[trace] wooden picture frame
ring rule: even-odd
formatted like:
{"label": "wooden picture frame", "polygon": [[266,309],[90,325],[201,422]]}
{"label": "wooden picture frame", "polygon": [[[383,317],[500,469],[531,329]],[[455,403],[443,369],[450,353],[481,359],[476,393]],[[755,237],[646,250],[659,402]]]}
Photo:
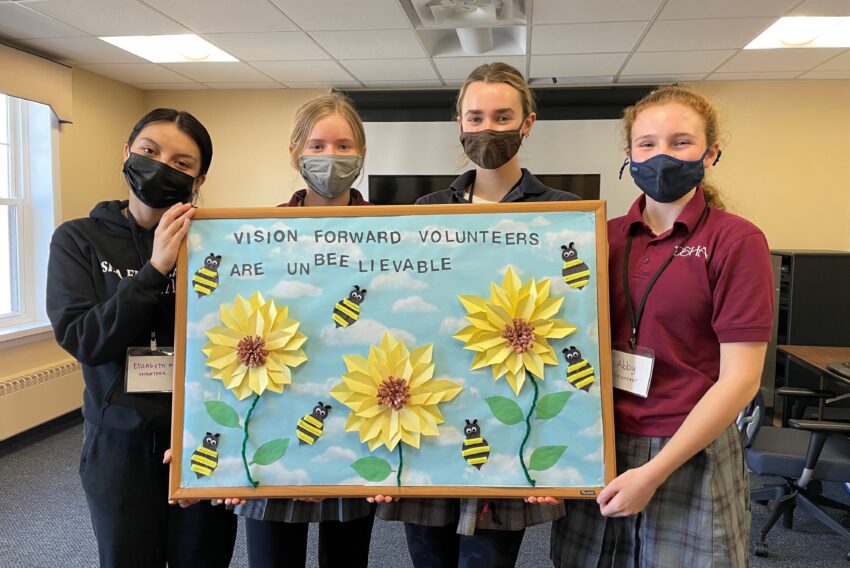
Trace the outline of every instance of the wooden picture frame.
{"label": "wooden picture frame", "polygon": [[[362,497],[380,494],[407,497],[502,497],[549,496],[591,499],[616,476],[608,290],[606,214],[603,200],[479,205],[198,209],[178,257],[170,498],[177,499],[288,497]],[[503,329],[490,321],[503,322],[509,308],[516,317]]]}

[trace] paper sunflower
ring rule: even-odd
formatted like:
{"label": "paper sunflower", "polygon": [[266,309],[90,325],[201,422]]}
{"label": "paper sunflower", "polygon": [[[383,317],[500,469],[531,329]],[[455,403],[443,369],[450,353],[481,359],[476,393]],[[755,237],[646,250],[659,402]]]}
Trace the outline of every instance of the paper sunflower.
{"label": "paper sunflower", "polygon": [[386,332],[380,344],[371,346],[368,358],[357,355],[343,356],[348,372],[342,375],[342,382],[332,388],[330,394],[351,409],[346,425],[346,431],[360,431],[360,442],[368,442],[371,451],[384,444],[391,452],[400,441],[418,449],[421,435],[431,436],[439,434],[437,425],[445,422],[437,404],[451,400],[462,390],[462,386],[448,379],[433,379],[432,345],[426,345],[409,352],[405,345],[390,334]]}
{"label": "paper sunflower", "polygon": [[308,338],[298,330],[300,321],[289,318],[287,305],[277,306],[272,299],[267,300],[258,292],[247,299],[237,294],[232,305],[222,304],[220,308],[221,322],[225,325],[212,328],[205,333],[209,341],[202,349],[207,358],[206,364],[212,369],[212,378],[220,380],[241,401],[253,392],[260,395],[267,389],[282,394],[285,385],[291,383],[291,368],[299,366],[308,359],[301,347]]}
{"label": "paper sunflower", "polygon": [[533,278],[523,283],[511,266],[506,273],[501,287],[491,282],[490,300],[474,295],[460,295],[459,299],[468,312],[466,318],[471,324],[457,333],[454,338],[465,342],[465,348],[476,352],[470,368],[474,370],[490,366],[495,381],[506,375],[513,392],[518,395],[529,373],[543,380],[544,376],[544,364],[557,365],[559,360],[547,340],[563,338],[577,331],[577,327],[563,320],[554,318],[563,303],[563,298],[549,298],[550,279],[546,278],[537,284]]}

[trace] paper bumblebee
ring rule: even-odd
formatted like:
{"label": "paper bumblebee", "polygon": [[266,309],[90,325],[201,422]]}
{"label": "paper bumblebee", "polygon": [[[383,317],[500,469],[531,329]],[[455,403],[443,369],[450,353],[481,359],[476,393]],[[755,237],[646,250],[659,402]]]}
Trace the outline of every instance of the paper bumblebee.
{"label": "paper bumblebee", "polygon": [[219,433],[214,434],[207,432],[200,446],[193,453],[191,459],[191,470],[196,473],[197,478],[212,475],[218,464],[218,453],[217,448],[220,436]]}
{"label": "paper bumblebee", "polygon": [[342,327],[348,327],[353,324],[359,319],[361,310],[360,305],[365,297],[367,290],[355,285],[347,298],[344,298],[335,304],[332,316],[337,328]]}
{"label": "paper bumblebee", "polygon": [[583,359],[580,351],[573,346],[562,350],[567,363],[567,378],[569,383],[576,388],[583,390],[587,392],[595,379],[594,369],[587,361]]}
{"label": "paper bumblebee", "polygon": [[590,271],[586,263],[582,260],[578,258],[578,253],[574,247],[574,243],[570,241],[569,245],[561,245],[563,263],[562,272],[562,276],[565,283],[574,289],[581,290],[586,286],[590,278]]}
{"label": "paper bumblebee", "polygon": [[221,255],[217,255],[211,253],[205,259],[204,266],[196,271],[192,279],[193,289],[197,294],[198,297],[210,295],[218,286],[218,282],[219,278],[218,269],[221,263]]}
{"label": "paper bumblebee", "polygon": [[464,429],[465,437],[461,451],[462,455],[467,462],[478,469],[487,462],[490,454],[490,448],[486,439],[481,436],[481,431],[476,418],[471,422],[467,419]]}
{"label": "paper bumblebee", "polygon": [[324,405],[320,400],[310,414],[306,414],[298,421],[296,429],[296,434],[299,440],[299,445],[307,444],[311,445],[317,441],[323,434],[323,423],[332,408],[331,405]]}

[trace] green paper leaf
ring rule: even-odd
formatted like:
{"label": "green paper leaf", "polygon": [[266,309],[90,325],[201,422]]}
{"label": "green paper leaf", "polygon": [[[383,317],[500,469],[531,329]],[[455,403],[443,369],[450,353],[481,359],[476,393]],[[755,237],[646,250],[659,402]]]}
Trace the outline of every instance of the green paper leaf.
{"label": "green paper leaf", "polygon": [[226,403],[218,400],[203,401],[208,414],[215,422],[225,427],[232,428],[239,428],[240,424],[239,417],[236,411]]}
{"label": "green paper leaf", "polygon": [[275,439],[260,446],[256,451],[253,458],[252,463],[259,465],[269,465],[282,457],[287,451],[289,443],[289,438],[284,439]]}
{"label": "green paper leaf", "polygon": [[381,458],[367,456],[356,461],[351,464],[352,469],[359,475],[368,481],[374,482],[378,482],[382,481],[388,477],[392,471],[391,466],[387,461]]}
{"label": "green paper leaf", "polygon": [[528,468],[530,470],[542,471],[551,468],[560,458],[568,446],[542,446],[535,449],[531,456]]}
{"label": "green paper leaf", "polygon": [[538,403],[536,409],[537,419],[541,420],[545,420],[553,418],[561,412],[572,395],[572,392],[566,391],[562,391],[547,395],[541,398]]}
{"label": "green paper leaf", "polygon": [[506,397],[498,396],[493,396],[485,399],[495,418],[506,425],[513,425],[523,421],[523,414],[518,404],[513,400]]}

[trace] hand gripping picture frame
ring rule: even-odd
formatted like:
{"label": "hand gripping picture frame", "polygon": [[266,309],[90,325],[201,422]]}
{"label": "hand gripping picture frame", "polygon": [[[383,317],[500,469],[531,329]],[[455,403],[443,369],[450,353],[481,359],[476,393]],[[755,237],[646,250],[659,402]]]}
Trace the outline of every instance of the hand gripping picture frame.
{"label": "hand gripping picture frame", "polygon": [[334,497],[384,495],[438,497],[504,497],[549,496],[592,499],[615,476],[605,203],[599,200],[516,204],[230,209],[198,209],[179,253],[170,496],[175,499],[227,497]]}

